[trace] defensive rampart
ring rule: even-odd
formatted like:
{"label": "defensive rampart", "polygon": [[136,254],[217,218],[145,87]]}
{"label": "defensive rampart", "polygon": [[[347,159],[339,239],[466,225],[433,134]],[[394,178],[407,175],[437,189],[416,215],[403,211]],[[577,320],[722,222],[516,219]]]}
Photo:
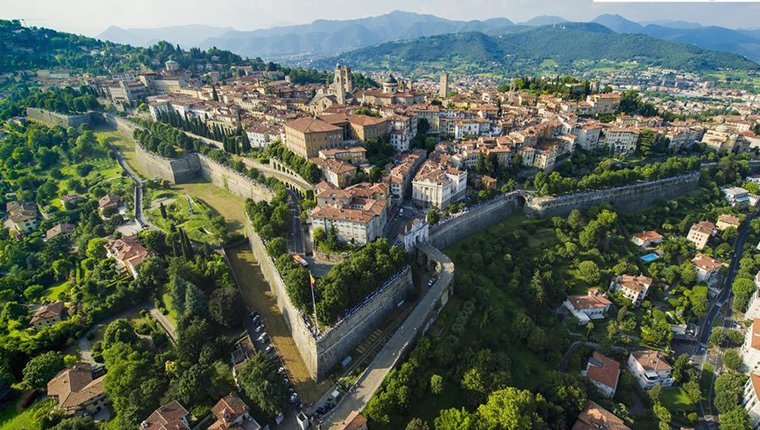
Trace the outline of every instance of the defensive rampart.
{"label": "defensive rampart", "polygon": [[462,239],[503,220],[520,207],[525,200],[519,193],[515,192],[500,196],[474,207],[468,208],[466,212],[438,223],[430,228],[429,238],[432,244],[439,249],[444,249],[450,245]]}
{"label": "defensive rampart", "polygon": [[62,114],[39,108],[28,107],[26,111],[27,117],[35,119],[51,126],[60,126],[65,128],[72,127],[77,128],[83,124],[90,124],[91,120],[92,112],[88,112],[83,114],[72,115]]}
{"label": "defensive rampart", "polygon": [[537,197],[529,198],[526,205],[526,213],[537,217],[560,216],[565,215],[575,209],[582,211],[590,207],[604,203],[610,203],[616,210],[624,212],[632,212],[643,209],[657,201],[677,197],[698,187],[700,173],[695,171],[673,177],[596,191],[549,197]]}
{"label": "defensive rampart", "polygon": [[308,324],[299,310],[290,302],[283,279],[276,268],[261,239],[255,232],[250,221],[246,221],[246,231],[253,254],[259,264],[262,272],[276,298],[278,306],[294,341],[311,375],[316,379],[323,379],[332,368],[346,357],[373,331],[381,325],[386,318],[414,287],[410,268],[408,266],[389,280],[369,296],[359,305],[349,312],[347,316],[322,333],[316,334],[315,328]]}

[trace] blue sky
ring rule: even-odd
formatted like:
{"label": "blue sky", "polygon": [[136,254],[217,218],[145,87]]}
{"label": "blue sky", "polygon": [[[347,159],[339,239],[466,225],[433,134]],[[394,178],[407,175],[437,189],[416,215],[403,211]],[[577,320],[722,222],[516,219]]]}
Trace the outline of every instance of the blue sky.
{"label": "blue sky", "polygon": [[445,18],[466,20],[505,17],[515,21],[523,21],[538,15],[559,15],[571,20],[589,20],[602,13],[618,13],[634,21],[682,20],[735,28],[760,28],[760,2],[728,3],[719,2],[675,3],[596,3],[590,0],[325,0],[131,0],[2,0],[3,4],[0,8],[0,18],[24,18],[28,25],[41,26],[90,35],[98,34],[110,25],[144,28],[191,24],[204,24],[216,26],[230,26],[240,30],[248,30],[283,25],[308,23],[316,19],[349,19],[383,14],[395,10],[434,14]]}

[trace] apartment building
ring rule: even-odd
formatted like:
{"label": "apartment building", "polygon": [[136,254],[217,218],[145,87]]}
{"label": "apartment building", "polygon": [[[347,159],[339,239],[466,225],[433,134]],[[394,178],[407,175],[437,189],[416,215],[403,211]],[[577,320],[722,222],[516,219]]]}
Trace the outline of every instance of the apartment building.
{"label": "apartment building", "polygon": [[467,183],[467,171],[448,166],[447,162],[442,162],[441,157],[430,158],[424,162],[415,176],[412,182],[412,198],[416,204],[425,207],[431,207],[439,209],[444,208],[448,206],[464,195]]}
{"label": "apartment building", "polygon": [[342,190],[325,183],[317,184],[316,191],[317,205],[310,213],[312,225],[311,233],[312,237],[316,228],[321,228],[328,232],[334,230],[339,240],[350,243],[360,245],[374,240],[382,235],[387,221],[387,210],[389,203],[388,185],[380,183],[378,184],[360,183]]}
{"label": "apartment building", "polygon": [[343,142],[343,128],[334,125],[317,118],[307,117],[302,117],[285,124],[285,141],[286,147],[296,154],[304,158],[309,158],[316,157],[320,150],[340,147]]}

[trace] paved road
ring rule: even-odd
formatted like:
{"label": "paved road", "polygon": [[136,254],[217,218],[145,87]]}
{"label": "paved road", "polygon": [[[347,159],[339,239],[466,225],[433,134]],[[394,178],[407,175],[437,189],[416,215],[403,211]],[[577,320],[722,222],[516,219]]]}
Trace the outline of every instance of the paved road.
{"label": "paved road", "polygon": [[170,320],[162,313],[157,309],[155,307],[151,306],[149,310],[150,315],[155,318],[158,322],[164,329],[170,338],[176,343],[178,336],[176,329]]}
{"label": "paved road", "polygon": [[417,335],[427,321],[430,314],[434,309],[436,303],[453,279],[454,265],[449,258],[440,251],[430,245],[424,245],[420,247],[432,258],[440,262],[442,269],[437,281],[420,300],[414,309],[373,360],[351,390],[345,395],[331,412],[322,419],[322,429],[339,429],[341,423],[353,410],[363,410],[371,398],[380,386],[390,370],[394,368],[400,357],[413,342]]}
{"label": "paved road", "polygon": [[149,227],[157,229],[157,227],[145,221],[143,214],[143,183],[138,174],[134,172],[118,150],[114,145],[110,145],[116,156],[117,161],[126,173],[135,184],[134,215],[135,220],[144,228]]}
{"label": "paved road", "polygon": [[[708,348],[709,337],[713,327],[713,321],[720,312],[721,307],[730,302],[731,296],[731,286],[738,270],[740,261],[742,257],[744,245],[749,234],[750,221],[758,217],[759,213],[753,213],[746,218],[740,227],[735,241],[733,258],[722,284],[721,290],[713,302],[701,326],[697,344],[691,358],[698,366],[701,371],[708,362],[717,370],[718,366],[717,356],[722,354],[722,350],[713,356],[709,353]],[[699,424],[702,429],[716,429],[719,425],[712,420],[719,415],[713,404],[713,389],[715,374],[713,375],[708,394],[709,413],[711,416],[706,416],[701,401],[698,405]],[[732,325],[730,305],[724,320],[724,326]]]}
{"label": "paved road", "polygon": [[303,228],[300,216],[300,199],[297,193],[289,189],[288,205],[291,216],[288,222],[288,247],[289,251],[298,254],[303,255],[307,252],[305,250]]}

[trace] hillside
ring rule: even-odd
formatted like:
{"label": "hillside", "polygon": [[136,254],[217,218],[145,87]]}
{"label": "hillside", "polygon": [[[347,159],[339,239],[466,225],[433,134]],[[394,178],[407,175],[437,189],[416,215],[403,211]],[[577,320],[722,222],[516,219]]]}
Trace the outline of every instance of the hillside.
{"label": "hillside", "polygon": [[126,29],[113,25],[97,36],[100,39],[107,40],[112,42],[142,47],[148,47],[157,43],[162,40],[186,48],[197,47],[204,41],[212,37],[216,37],[226,32],[233,30],[231,27],[217,27],[202,25],[188,25],[184,26],[178,26],[155,28],[130,28]]}
{"label": "hillside", "polygon": [[213,59],[217,64],[247,64],[262,68],[267,67],[261,59],[244,60],[239,56],[228,51],[213,49],[202,51],[198,49],[182,50],[169,43],[161,42],[147,48],[138,48],[44,28],[24,27],[17,21],[0,20],[0,73],[13,72],[30,69],[65,68],[73,71],[105,74],[139,70],[148,70],[163,67],[164,62],[170,59],[177,61],[183,67],[204,66]]}
{"label": "hillside", "polygon": [[489,72],[498,69],[504,72],[520,73],[542,71],[549,67],[556,71],[584,70],[601,61],[621,63],[634,61],[640,64],[681,70],[708,71],[727,69],[758,70],[760,65],[735,54],[711,51],[688,45],[674,43],[639,34],[618,34],[600,24],[588,23],[563,23],[514,33],[491,36],[481,33],[450,34],[419,38],[414,40],[387,43],[346,53],[314,64],[317,67],[326,67],[338,61],[366,69],[410,71],[416,69],[427,69],[434,70],[455,68],[472,72]]}

